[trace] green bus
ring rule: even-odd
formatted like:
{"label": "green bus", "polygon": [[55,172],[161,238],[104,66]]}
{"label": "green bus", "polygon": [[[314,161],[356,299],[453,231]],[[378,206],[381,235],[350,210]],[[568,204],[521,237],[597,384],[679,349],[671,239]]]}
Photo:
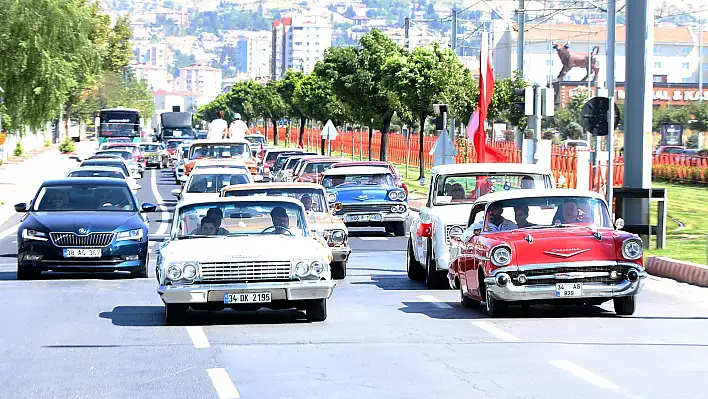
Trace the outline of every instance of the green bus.
{"label": "green bus", "polygon": [[142,129],[142,121],[139,110],[119,107],[110,109],[101,109],[99,117],[99,125],[97,137],[99,145],[111,141],[117,141],[121,139],[132,142],[138,143],[142,141],[141,133]]}

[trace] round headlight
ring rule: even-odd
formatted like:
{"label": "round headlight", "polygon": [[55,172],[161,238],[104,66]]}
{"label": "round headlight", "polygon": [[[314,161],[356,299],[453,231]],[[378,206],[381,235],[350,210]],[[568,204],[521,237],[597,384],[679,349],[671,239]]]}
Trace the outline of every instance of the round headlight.
{"label": "round headlight", "polygon": [[341,243],[345,241],[346,236],[344,232],[340,230],[335,230],[331,235],[331,240],[336,243]]}
{"label": "round headlight", "polygon": [[453,226],[455,227],[450,228],[449,235],[452,237],[458,237],[462,235],[463,231],[463,229],[462,228],[458,226]]}
{"label": "round headlight", "polygon": [[168,268],[167,275],[167,277],[172,280],[179,280],[182,275],[182,269],[177,265],[173,265]]}
{"label": "round headlight", "polygon": [[311,263],[310,268],[313,274],[319,275],[324,272],[325,268],[324,264],[319,261],[315,261]]}
{"label": "round headlight", "polygon": [[197,270],[196,265],[192,264],[186,264],[183,268],[182,274],[184,278],[189,279],[193,279],[195,278],[197,274]]}
{"label": "round headlight", "polygon": [[405,191],[399,191],[399,200],[405,200],[407,195]]}
{"label": "round headlight", "polygon": [[511,261],[511,253],[509,248],[504,246],[496,248],[492,251],[491,258],[492,263],[496,266],[504,266],[508,265]]}
{"label": "round headlight", "polygon": [[337,195],[334,193],[328,193],[327,196],[327,201],[330,203],[336,202],[337,198]]}
{"label": "round headlight", "polygon": [[629,239],[622,244],[622,253],[625,258],[631,260],[637,260],[643,256],[643,245],[641,241],[637,239]]}
{"label": "round headlight", "polygon": [[310,266],[305,262],[301,261],[296,264],[295,269],[295,273],[298,277],[302,277],[306,276],[309,272],[310,270]]}

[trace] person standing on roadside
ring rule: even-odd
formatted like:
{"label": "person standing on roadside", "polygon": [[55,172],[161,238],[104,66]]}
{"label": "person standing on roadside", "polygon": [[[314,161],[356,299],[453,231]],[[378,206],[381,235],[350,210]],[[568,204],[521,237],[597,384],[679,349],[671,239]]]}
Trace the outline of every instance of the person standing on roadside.
{"label": "person standing on roadside", "polygon": [[245,141],[245,136],[249,133],[249,129],[247,124],[241,120],[241,115],[238,113],[234,113],[234,120],[231,124],[229,128],[230,139],[240,141]]}
{"label": "person standing on roadside", "polygon": [[217,111],[217,119],[214,119],[209,125],[207,136],[207,139],[211,140],[227,138],[228,134],[228,123],[224,119],[224,111]]}

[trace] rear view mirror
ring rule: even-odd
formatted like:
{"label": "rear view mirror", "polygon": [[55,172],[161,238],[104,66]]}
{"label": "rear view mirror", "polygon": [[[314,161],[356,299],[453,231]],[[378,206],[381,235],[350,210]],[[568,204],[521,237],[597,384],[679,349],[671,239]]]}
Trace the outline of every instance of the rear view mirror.
{"label": "rear view mirror", "polygon": [[153,212],[155,212],[157,208],[158,207],[154,204],[146,202],[147,203],[143,203],[141,207],[142,212],[148,213]]}
{"label": "rear view mirror", "polygon": [[19,213],[23,213],[27,212],[27,204],[25,203],[19,203],[14,206],[15,211]]}
{"label": "rear view mirror", "polygon": [[141,175],[138,173],[134,173],[130,175],[132,176],[131,177],[136,180],[141,178]]}
{"label": "rear view mirror", "polygon": [[182,183],[186,183],[188,179],[188,176],[184,175],[181,175],[179,178],[179,179]]}
{"label": "rear view mirror", "polygon": [[473,230],[473,235],[477,236],[481,234],[481,229],[477,229]]}
{"label": "rear view mirror", "polygon": [[180,199],[182,190],[180,189],[172,189],[171,192],[172,195]]}
{"label": "rear view mirror", "polygon": [[615,222],[615,227],[617,230],[621,230],[625,225],[625,221],[621,218],[617,218]]}

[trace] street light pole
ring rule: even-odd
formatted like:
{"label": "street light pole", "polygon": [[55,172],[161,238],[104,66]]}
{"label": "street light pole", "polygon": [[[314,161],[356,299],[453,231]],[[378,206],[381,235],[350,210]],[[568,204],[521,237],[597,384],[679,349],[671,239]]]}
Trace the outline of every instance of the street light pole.
{"label": "street light pole", "polygon": [[614,134],[614,121],[616,116],[614,115],[615,99],[615,72],[616,20],[616,1],[608,1],[608,22],[606,52],[606,84],[608,93],[609,107],[607,120],[608,122],[608,134],[606,138],[606,149],[608,153],[607,180],[606,197],[608,207],[611,213],[613,213],[613,196],[614,150],[613,146]]}

